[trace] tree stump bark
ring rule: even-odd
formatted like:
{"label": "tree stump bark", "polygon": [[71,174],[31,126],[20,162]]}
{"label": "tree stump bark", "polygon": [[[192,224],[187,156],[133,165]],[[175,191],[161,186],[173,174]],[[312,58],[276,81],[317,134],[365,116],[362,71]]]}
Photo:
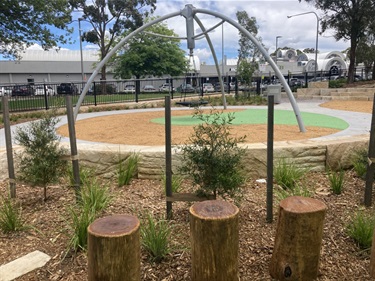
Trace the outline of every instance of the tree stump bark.
{"label": "tree stump bark", "polygon": [[239,209],[229,202],[213,200],[207,200],[209,201],[197,202],[190,209],[190,224],[192,257],[192,281],[238,281],[238,256],[239,238],[238,217]]}
{"label": "tree stump bark", "polygon": [[140,234],[139,230],[140,224],[139,220],[135,216],[127,215],[114,215],[95,220],[88,228],[88,281],[113,281],[117,280],[140,281]]}
{"label": "tree stump bark", "polygon": [[370,276],[375,279],[375,229],[374,232],[372,240],[371,254],[370,263]]}
{"label": "tree stump bark", "polygon": [[280,203],[278,221],[275,243],[270,265],[270,273],[272,277],[278,280],[294,280],[305,281],[317,279],[323,228],[323,223],[327,207],[324,203],[315,199],[297,196],[285,198]]}

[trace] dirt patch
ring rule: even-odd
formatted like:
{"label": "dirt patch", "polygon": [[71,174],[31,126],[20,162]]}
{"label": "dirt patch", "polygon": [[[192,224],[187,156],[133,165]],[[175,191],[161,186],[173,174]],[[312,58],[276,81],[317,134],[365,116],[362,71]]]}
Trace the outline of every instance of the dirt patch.
{"label": "dirt patch", "polygon": [[[87,255],[83,252],[66,255],[70,238],[68,206],[73,206],[75,201],[73,190],[63,185],[49,187],[47,203],[42,200],[43,189],[17,184],[17,200],[22,207],[22,212],[25,222],[34,227],[28,231],[6,234],[0,233],[0,265],[38,249],[53,258],[44,266],[16,280],[20,281],[43,281],[51,280],[80,281],[87,280]],[[323,238],[318,281],[337,280],[337,281],[370,280],[369,271],[369,251],[361,251],[344,230],[350,221],[350,217],[360,208],[364,192],[364,181],[355,176],[352,172],[347,171],[345,179],[344,193],[336,196],[331,193],[327,176],[323,173],[309,173],[303,181],[315,198],[325,203],[328,208],[324,223]],[[271,281],[268,271],[274,245],[277,221],[278,203],[274,202],[274,223],[266,223],[266,184],[259,183],[250,178],[243,190],[243,199],[240,206],[239,277],[244,281]],[[191,266],[189,227],[189,203],[173,203],[173,233],[171,237],[171,244],[174,250],[159,264],[151,262],[143,248],[141,258],[141,281],[189,281]],[[133,214],[142,219],[147,212],[161,218],[165,217],[165,199],[161,182],[156,180],[134,180],[129,186],[118,187],[113,184],[110,188],[113,199],[110,205],[101,217],[113,214]],[[8,184],[3,181],[0,185],[1,196],[7,196]],[[182,192],[190,189],[186,185]]]}

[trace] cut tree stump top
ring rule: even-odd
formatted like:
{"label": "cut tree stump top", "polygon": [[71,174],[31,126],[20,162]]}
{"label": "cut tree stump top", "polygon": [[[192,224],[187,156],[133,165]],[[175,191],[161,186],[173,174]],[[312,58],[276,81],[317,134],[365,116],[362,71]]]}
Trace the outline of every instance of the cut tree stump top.
{"label": "cut tree stump top", "polygon": [[112,215],[95,220],[88,228],[88,231],[92,234],[96,236],[107,237],[116,237],[121,236],[128,235],[135,231],[139,228],[140,223],[137,217],[130,215]]}
{"label": "cut tree stump top", "polygon": [[202,219],[210,220],[211,219],[227,219],[234,216],[238,214],[239,210],[236,206],[230,203],[225,201],[211,200],[205,200],[207,201],[198,202],[194,204],[194,205],[190,207],[190,213],[193,215]]}
{"label": "cut tree stump top", "polygon": [[322,211],[326,211],[327,207],[324,203],[318,200],[312,198],[297,196],[292,196],[285,199],[280,202],[280,208],[281,208],[288,212],[293,213],[312,213]]}

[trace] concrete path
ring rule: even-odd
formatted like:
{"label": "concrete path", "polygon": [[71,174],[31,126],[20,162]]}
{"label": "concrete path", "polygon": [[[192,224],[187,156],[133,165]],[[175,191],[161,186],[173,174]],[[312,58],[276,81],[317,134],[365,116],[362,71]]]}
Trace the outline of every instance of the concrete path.
{"label": "concrete path", "polygon": [[[340,118],[348,123],[349,127],[344,130],[334,134],[317,138],[322,140],[342,136],[352,136],[361,135],[369,133],[371,126],[371,114],[330,109],[318,106],[323,101],[307,100],[301,100],[297,102],[301,113],[302,112],[307,112],[324,114]],[[154,108],[150,109],[137,109],[113,111],[99,112],[87,113],[79,114],[77,120],[80,120],[95,117],[119,114],[129,114],[138,112],[164,111],[164,108]],[[290,103],[287,99],[283,99],[281,103],[275,105],[275,110],[292,110],[292,107]],[[5,138],[4,129],[0,129],[0,150],[5,149]],[[266,109],[268,106],[238,106],[234,107],[228,106],[228,108],[255,108]],[[25,125],[28,123],[22,123],[11,127],[12,137],[14,137],[16,129]],[[56,126],[60,126],[67,123],[67,119],[66,116],[60,116],[60,121]],[[183,108],[180,107],[176,108],[172,108],[172,110],[187,110],[190,108]],[[89,141],[78,140],[78,143],[94,143]],[[69,138],[62,138],[62,142],[69,142]]]}
{"label": "concrete path", "polygon": [[36,269],[44,266],[51,258],[50,256],[39,251],[35,251],[26,255],[4,265],[0,266],[0,281],[10,281],[15,279],[23,275]]}

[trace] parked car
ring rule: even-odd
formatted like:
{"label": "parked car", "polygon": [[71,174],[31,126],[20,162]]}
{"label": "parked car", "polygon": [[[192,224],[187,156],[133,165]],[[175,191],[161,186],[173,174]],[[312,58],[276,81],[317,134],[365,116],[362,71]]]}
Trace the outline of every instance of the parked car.
{"label": "parked car", "polygon": [[295,78],[290,78],[289,81],[289,86],[292,87],[296,87],[294,88],[301,87],[302,87],[304,83],[303,82],[301,79]]}
{"label": "parked car", "polygon": [[213,83],[203,83],[202,88],[203,86],[203,92],[207,93],[210,92],[214,92],[215,90],[212,84]]}
{"label": "parked car", "polygon": [[169,92],[173,90],[174,92],[175,88],[173,87],[172,89],[172,85],[169,83],[165,83],[163,84],[159,87],[159,91],[162,92]]}
{"label": "parked car", "polygon": [[[221,86],[219,82],[214,84],[214,88],[216,92],[221,92]],[[224,92],[227,92],[228,90],[228,84],[226,83],[224,83]]]}
{"label": "parked car", "polygon": [[5,86],[1,86],[0,89],[0,96],[11,96],[12,94],[12,88],[10,87]]}
{"label": "parked car", "polygon": [[35,87],[35,95],[45,95],[46,92],[47,96],[51,96],[55,94],[55,93],[52,87],[50,86],[46,86],[40,85]]}
{"label": "parked car", "polygon": [[30,85],[16,85],[18,86],[14,86],[12,90],[12,96],[27,96],[34,95],[35,93],[35,89]]}
{"label": "parked car", "polygon": [[58,86],[57,87],[57,94],[66,94],[71,95],[78,94],[78,89],[76,85],[72,83],[68,82],[69,83],[62,83]]}
{"label": "parked car", "polygon": [[135,93],[135,85],[129,84],[125,86],[124,91],[126,93]]}
{"label": "parked car", "polygon": [[188,93],[195,92],[195,91],[194,87],[190,84],[181,84],[177,89],[177,91],[185,93]]}
{"label": "parked car", "polygon": [[154,86],[150,85],[145,85],[143,89],[144,92],[157,92],[156,88]]}

